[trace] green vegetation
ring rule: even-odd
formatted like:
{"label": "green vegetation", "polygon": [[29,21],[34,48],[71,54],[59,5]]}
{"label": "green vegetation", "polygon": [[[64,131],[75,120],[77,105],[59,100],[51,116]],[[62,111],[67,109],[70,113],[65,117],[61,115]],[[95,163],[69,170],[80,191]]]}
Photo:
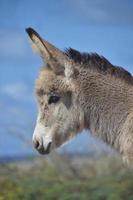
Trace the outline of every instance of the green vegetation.
{"label": "green vegetation", "polygon": [[37,158],[10,164],[0,165],[0,200],[133,200],[133,175],[132,171],[125,168],[120,161],[116,158],[102,158],[98,159],[80,158],[58,157],[60,156],[55,155],[51,158]]}

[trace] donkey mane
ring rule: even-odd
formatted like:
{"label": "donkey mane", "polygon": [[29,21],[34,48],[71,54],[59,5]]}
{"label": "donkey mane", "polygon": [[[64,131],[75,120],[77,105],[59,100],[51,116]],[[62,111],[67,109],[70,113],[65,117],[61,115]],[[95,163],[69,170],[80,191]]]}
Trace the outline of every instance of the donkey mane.
{"label": "donkey mane", "polygon": [[105,57],[101,56],[96,53],[85,53],[87,52],[82,53],[72,48],[70,48],[65,50],[65,54],[76,63],[78,63],[82,65],[82,66],[86,68],[86,67],[91,69],[92,70],[96,70],[101,73],[106,75],[107,74],[112,74],[110,75],[117,77],[115,78],[120,78],[120,79],[125,81],[129,84],[133,84],[133,78],[132,74],[125,70],[124,68],[112,65]]}

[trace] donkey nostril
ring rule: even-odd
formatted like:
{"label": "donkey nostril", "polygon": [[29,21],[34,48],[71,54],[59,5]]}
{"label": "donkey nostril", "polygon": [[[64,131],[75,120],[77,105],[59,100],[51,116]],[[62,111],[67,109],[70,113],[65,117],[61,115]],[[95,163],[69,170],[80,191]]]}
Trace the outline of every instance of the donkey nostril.
{"label": "donkey nostril", "polygon": [[40,144],[39,141],[38,142],[37,140],[33,142],[34,147],[37,149],[38,148]]}
{"label": "donkey nostril", "polygon": [[51,152],[50,151],[50,149],[52,142],[50,142],[47,147],[46,152],[47,153]]}

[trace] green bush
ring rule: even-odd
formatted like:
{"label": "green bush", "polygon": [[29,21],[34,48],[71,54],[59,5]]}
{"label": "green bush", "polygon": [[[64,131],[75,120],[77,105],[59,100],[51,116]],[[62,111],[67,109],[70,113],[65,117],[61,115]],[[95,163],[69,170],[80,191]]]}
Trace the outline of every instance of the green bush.
{"label": "green bush", "polygon": [[127,199],[129,200],[133,200],[133,173],[123,167],[121,163],[109,164],[113,162],[107,159],[99,161],[100,160],[94,160],[87,163],[83,163],[83,165],[79,167],[77,163],[74,165],[71,160],[59,158],[57,159],[61,159],[60,162],[54,163],[48,162],[47,160],[43,161],[39,159],[35,159],[28,161],[23,162],[19,163],[0,166],[0,200],[123,200]]}

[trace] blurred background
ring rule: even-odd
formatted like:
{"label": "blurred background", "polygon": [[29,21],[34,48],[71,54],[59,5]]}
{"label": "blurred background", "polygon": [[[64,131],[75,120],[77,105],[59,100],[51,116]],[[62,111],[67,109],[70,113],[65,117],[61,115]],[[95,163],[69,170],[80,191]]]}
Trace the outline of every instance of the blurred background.
{"label": "blurred background", "polygon": [[[133,73],[133,0],[128,0],[124,1],[118,0],[58,0],[54,1],[50,0],[0,0],[0,78],[0,160],[1,162],[10,160],[27,156],[38,155],[32,146],[31,142],[32,134],[34,129],[37,113],[37,108],[34,93],[34,83],[40,69],[43,64],[39,56],[33,53],[26,33],[25,28],[30,27],[34,28],[40,35],[64,51],[65,48],[71,47],[84,52],[96,52],[105,57],[113,64],[123,67]],[[111,150],[104,144],[97,139],[92,137],[89,133],[85,132],[75,138],[68,144],[56,151],[59,152],[64,152],[72,155],[77,154],[81,155],[86,154],[91,155],[95,152],[100,153],[110,152]],[[107,166],[103,168],[105,172],[110,165],[109,161]],[[73,173],[76,173],[72,167],[71,166]],[[118,195],[116,200],[119,200]],[[6,200],[11,198],[7,197]],[[16,199],[21,199],[20,197]]]}
{"label": "blurred background", "polygon": [[[0,71],[0,108],[1,112],[0,119],[0,157],[11,156],[17,156],[30,154],[34,154],[35,152],[31,145],[31,139],[35,124],[37,112],[36,102],[34,94],[34,83],[40,69],[43,64],[39,56],[33,53],[25,30],[26,27],[32,27],[44,37],[55,45],[63,50],[68,47],[72,47],[80,51],[92,52],[96,52],[106,57],[111,63],[124,67],[131,72],[133,71],[133,2],[130,0],[124,1],[106,0],[59,0],[55,1],[49,0],[22,0],[0,0]],[[106,149],[105,145],[92,138],[88,133],[84,133],[76,138],[70,143],[64,147],[63,151],[84,153],[92,151],[97,148],[102,151]]]}

